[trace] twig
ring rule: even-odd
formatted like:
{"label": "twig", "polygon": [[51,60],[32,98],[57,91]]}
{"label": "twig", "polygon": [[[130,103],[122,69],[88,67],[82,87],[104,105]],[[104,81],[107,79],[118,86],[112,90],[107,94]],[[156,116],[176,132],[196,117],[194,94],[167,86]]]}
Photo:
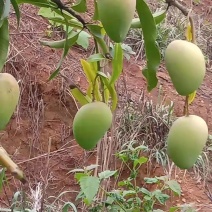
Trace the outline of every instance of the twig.
{"label": "twig", "polygon": [[188,16],[189,12],[186,8],[177,1],[175,0],[166,0],[166,2],[168,5],[169,6],[174,6],[178,8],[185,16]]}
{"label": "twig", "polygon": [[73,16],[77,19],[82,23],[84,28],[86,28],[86,23],[83,18],[79,15],[77,15],[74,11],[70,9],[61,2],[61,0],[50,0],[53,2],[57,5],[59,9],[64,10]]}

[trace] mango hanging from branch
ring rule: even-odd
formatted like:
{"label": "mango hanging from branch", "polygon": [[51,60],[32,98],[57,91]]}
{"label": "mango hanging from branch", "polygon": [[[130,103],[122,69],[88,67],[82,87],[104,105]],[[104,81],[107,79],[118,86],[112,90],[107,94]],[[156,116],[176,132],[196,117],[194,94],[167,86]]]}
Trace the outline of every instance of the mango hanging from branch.
{"label": "mango hanging from branch", "polygon": [[112,113],[109,107],[105,103],[101,102],[92,102],[84,105],[80,108],[75,116],[73,123],[73,133],[76,140],[79,145],[86,150],[90,150],[94,148],[95,148],[96,145],[101,139],[110,127],[112,123]]}
{"label": "mango hanging from branch", "polygon": [[165,65],[173,84],[175,88],[179,95],[186,96],[196,91],[200,86],[204,79],[206,71],[206,67],[204,55],[200,49],[196,44],[189,42],[185,40],[173,40],[168,46],[165,52]]}
{"label": "mango hanging from branch", "polygon": [[117,43],[121,43],[126,37],[131,25],[132,19],[133,19],[136,7],[136,0],[97,0],[98,12],[99,18],[107,34],[110,38],[112,40]]}
{"label": "mango hanging from branch", "polygon": [[11,117],[15,110],[19,100],[20,94],[20,89],[18,83],[14,77],[11,74],[7,73],[0,73],[0,130],[3,130],[9,122],[11,118]]}
{"label": "mango hanging from branch", "polygon": [[208,135],[208,127],[206,123],[201,117],[194,115],[191,115],[187,116],[183,116],[178,118],[173,124],[170,129],[167,140],[167,151],[169,156],[175,164],[177,166],[182,169],[188,169],[192,167],[195,163],[197,160],[199,155],[201,155],[203,149],[207,141]]}

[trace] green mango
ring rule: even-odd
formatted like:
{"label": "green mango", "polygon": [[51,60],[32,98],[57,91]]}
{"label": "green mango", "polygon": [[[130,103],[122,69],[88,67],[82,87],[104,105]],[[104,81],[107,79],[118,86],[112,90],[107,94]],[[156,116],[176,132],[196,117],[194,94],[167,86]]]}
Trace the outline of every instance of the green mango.
{"label": "green mango", "polygon": [[165,51],[165,65],[173,84],[175,88],[178,93],[179,94],[183,96],[187,96],[197,90],[200,86],[204,79],[204,78],[206,71],[206,65],[204,56],[202,52],[198,46],[193,43],[190,42],[185,40],[175,40],[170,43]]}
{"label": "green mango", "polygon": [[101,102],[92,102],[82,106],[77,112],[73,121],[73,133],[77,143],[85,150],[89,150],[93,149],[100,140],[105,134],[106,132],[110,127],[112,123],[112,113],[109,107],[105,103]]}
{"label": "green mango", "polygon": [[136,8],[136,0],[97,0],[97,5],[99,17],[100,22],[101,21],[104,28],[107,34],[110,38],[112,40],[117,43],[119,43],[123,42],[126,37],[131,25],[132,19],[133,19]]}
{"label": "green mango", "polygon": [[15,110],[17,105],[18,105],[20,94],[20,89],[18,83],[14,77],[11,74],[7,73],[0,73],[0,130],[3,130],[9,122],[11,118],[11,117]]}
{"label": "green mango", "polygon": [[175,164],[177,166],[182,169],[188,169],[192,167],[194,165],[202,151],[207,141],[208,135],[208,127],[205,121],[201,117],[194,115],[190,115],[188,116],[184,116],[180,117],[175,121],[174,122],[170,129],[167,140],[167,152],[169,156]]}

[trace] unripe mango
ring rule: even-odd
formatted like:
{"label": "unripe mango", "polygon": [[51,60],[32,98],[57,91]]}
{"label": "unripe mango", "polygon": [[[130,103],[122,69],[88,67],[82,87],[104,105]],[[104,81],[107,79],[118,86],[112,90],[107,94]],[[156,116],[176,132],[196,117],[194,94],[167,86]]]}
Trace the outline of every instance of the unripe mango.
{"label": "unripe mango", "polygon": [[136,7],[136,0],[97,0],[97,5],[99,17],[100,21],[101,21],[104,28],[111,40],[112,40],[117,43],[123,42],[123,41],[126,37],[131,25],[132,19],[133,19]]}
{"label": "unripe mango", "polygon": [[7,73],[0,73],[0,130],[3,130],[6,126],[10,120],[12,115],[14,112],[18,103],[20,95],[20,91],[18,83],[14,77],[11,74]]}
{"label": "unripe mango", "polygon": [[193,43],[189,42],[185,40],[173,40],[168,46],[165,52],[165,65],[168,72],[175,88],[178,93],[179,94],[183,96],[187,96],[197,90],[203,81],[205,74],[206,70],[206,66],[204,56],[202,52],[198,46]]}
{"label": "unripe mango", "polygon": [[190,115],[188,116],[183,116],[177,119],[173,124],[170,129],[167,140],[167,152],[169,156],[175,164],[177,166],[182,169],[188,169],[192,167],[195,163],[196,162],[198,157],[201,153],[206,143],[208,136],[208,127],[206,123],[201,117],[194,115]]}
{"label": "unripe mango", "polygon": [[98,142],[104,135],[106,132],[110,127],[112,123],[112,113],[109,107],[105,103],[101,102],[93,102],[84,105],[81,107],[75,116],[73,123],[73,133],[76,140],[79,145],[86,150],[90,150],[94,148]]}

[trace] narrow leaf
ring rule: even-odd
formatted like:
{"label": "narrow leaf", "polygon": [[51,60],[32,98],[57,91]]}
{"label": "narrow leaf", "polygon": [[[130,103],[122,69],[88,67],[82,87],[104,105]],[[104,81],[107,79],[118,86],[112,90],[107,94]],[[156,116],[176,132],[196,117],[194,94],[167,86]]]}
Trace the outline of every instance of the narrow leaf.
{"label": "narrow leaf", "polygon": [[4,11],[1,17],[1,20],[3,20],[9,16],[10,8],[10,0],[5,0]]}
{"label": "narrow leaf", "polygon": [[63,207],[62,210],[62,212],[69,212],[69,210],[67,209],[72,208],[74,212],[77,212],[77,209],[75,205],[71,202],[66,202]]}
{"label": "narrow leaf", "polygon": [[68,53],[68,52],[72,45],[73,46],[75,44],[78,38],[79,33],[76,33],[78,34],[74,34],[76,35],[74,36],[69,40],[67,41],[69,42],[65,42],[65,44],[62,56],[57,66],[57,68],[51,75],[49,79],[49,81],[56,77],[58,74],[64,58],[65,58]]}
{"label": "narrow leaf", "polygon": [[6,19],[3,21],[3,25],[0,28],[0,42],[1,40],[0,45],[0,72],[1,72],[3,68],[7,58],[9,50],[9,30],[8,19]]}
{"label": "narrow leaf", "polygon": [[85,168],[86,171],[89,171],[94,169],[100,166],[97,164],[92,164],[86,167]]}
{"label": "narrow leaf", "polygon": [[187,24],[189,25],[187,25],[185,34],[186,38],[187,41],[191,42],[192,40],[193,35],[192,34],[192,28],[190,23]]}
{"label": "narrow leaf", "polygon": [[136,3],[136,8],[138,13],[142,28],[142,30],[144,38],[145,51],[147,60],[147,67],[143,69],[143,75],[146,77],[148,85],[148,90],[149,92],[154,88],[157,86],[158,80],[156,74],[158,67],[160,63],[160,52],[158,47],[156,44],[156,39],[157,35],[156,26],[154,19],[150,10],[147,4],[144,0],[137,0]]}
{"label": "narrow leaf", "polygon": [[20,11],[17,3],[16,0],[11,0],[11,3],[14,9],[16,16],[17,20],[17,24],[19,28],[20,22]]}
{"label": "narrow leaf", "polygon": [[80,185],[81,189],[85,195],[88,202],[89,205],[93,200],[98,191],[100,183],[100,181],[98,177],[91,176],[88,176],[80,178]]}
{"label": "narrow leaf", "polygon": [[93,96],[93,91],[94,93],[95,98],[97,101],[101,101],[102,99],[101,94],[99,90],[99,83],[96,78],[97,74],[97,70],[95,69],[93,65],[85,60],[81,59],[81,64],[83,68],[83,70],[86,76],[86,78],[89,84],[89,86],[87,90],[87,93],[90,98],[94,97]]}
{"label": "narrow leaf", "polygon": [[88,95],[84,95],[81,90],[80,90],[76,87],[72,89],[70,89],[70,91],[72,95],[80,104],[82,106],[88,103],[92,102],[91,97],[90,99]]}
{"label": "narrow leaf", "polygon": [[112,61],[112,68],[113,66],[112,74],[110,80],[110,84],[113,85],[119,77],[122,71],[123,67],[123,51],[122,47],[120,43],[116,43],[114,49],[114,57]]}
{"label": "narrow leaf", "polygon": [[196,91],[192,92],[194,93],[189,94],[188,99],[188,104],[191,104],[194,100],[196,96]]}
{"label": "narrow leaf", "polygon": [[116,109],[118,102],[118,96],[115,88],[113,84],[112,86],[109,82],[108,78],[106,78],[102,76],[101,77],[102,81],[103,81],[105,86],[106,86],[109,91],[112,101],[112,106],[111,110],[114,111]]}
{"label": "narrow leaf", "polygon": [[47,8],[51,6],[52,6],[49,2],[48,0],[17,0],[15,1],[19,4],[22,4],[26,3],[40,7],[47,7]]}
{"label": "narrow leaf", "polygon": [[[160,24],[165,18],[166,16],[166,12],[168,11],[164,10],[161,10],[163,11],[159,11],[153,14],[153,17],[156,25]],[[131,23],[131,28],[142,28],[141,23],[139,18],[134,18]]]}
{"label": "narrow leaf", "polygon": [[100,53],[96,53],[98,54],[94,54],[89,57],[87,61],[89,62],[93,62],[100,61],[106,58]]}
{"label": "narrow leaf", "polygon": [[95,20],[99,20],[99,16],[98,9],[97,1],[95,0],[94,1],[94,10],[95,8],[94,14],[92,19]]}

